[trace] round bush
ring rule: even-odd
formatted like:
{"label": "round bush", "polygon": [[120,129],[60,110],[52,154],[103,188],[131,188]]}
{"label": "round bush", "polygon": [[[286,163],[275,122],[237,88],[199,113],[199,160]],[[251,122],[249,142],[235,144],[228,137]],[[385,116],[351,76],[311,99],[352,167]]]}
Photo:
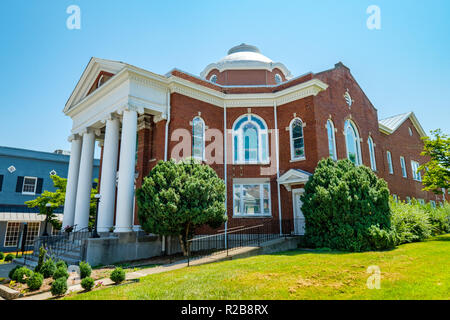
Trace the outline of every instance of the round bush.
{"label": "round bush", "polygon": [[5,254],[2,252],[0,252],[0,260],[3,260],[5,258]]}
{"label": "round bush", "polygon": [[81,287],[87,291],[91,291],[94,286],[94,280],[90,277],[85,277],[81,282]]}
{"label": "round bush", "polygon": [[15,257],[13,254],[7,254],[5,258],[4,259],[5,262],[9,262],[13,260]]}
{"label": "round bush", "polygon": [[19,267],[14,273],[13,277],[15,281],[22,283],[26,283],[28,279],[29,278],[33,275],[33,271],[29,269],[26,267]]}
{"label": "round bush", "polygon": [[66,262],[62,260],[58,260],[60,261],[56,262],[56,267],[57,269],[61,267],[65,268],[66,270],[68,267],[68,266]]}
{"label": "round bush", "polygon": [[69,278],[69,274],[67,270],[64,266],[61,266],[57,268],[53,275],[53,279],[57,279],[62,278],[68,279]]}
{"label": "round bush", "polygon": [[41,287],[43,283],[44,278],[43,275],[37,272],[36,272],[27,280],[27,284],[30,290],[34,291],[35,290],[39,290]]}
{"label": "round bush", "polygon": [[67,291],[68,290],[67,281],[65,278],[59,278],[52,283],[51,288],[51,292],[53,296],[59,296],[64,295]]}
{"label": "round bush", "polygon": [[17,269],[18,271],[18,269],[22,267],[18,265],[17,265],[12,269],[10,270],[8,275],[9,279],[16,281],[18,280],[15,277],[15,273]]}
{"label": "round bush", "polygon": [[80,271],[80,275],[81,279],[83,279],[90,276],[92,271],[92,269],[88,262],[80,261],[79,264]]}
{"label": "round bush", "polygon": [[302,211],[305,217],[305,235],[310,245],[348,251],[362,251],[375,249],[370,232],[371,226],[377,226],[381,230],[391,230],[390,222],[391,214],[389,206],[389,191],[385,181],[377,177],[371,169],[364,166],[356,166],[348,160],[334,161],[328,158],[320,161],[317,166],[314,173],[305,186],[305,191],[301,199],[303,203]]}
{"label": "round bush", "polygon": [[39,272],[42,274],[43,274],[44,278],[51,278],[56,270],[56,266],[52,259],[47,259],[42,265]]}
{"label": "round bush", "polygon": [[116,283],[117,284],[123,282],[125,279],[125,272],[122,268],[118,267],[111,273],[110,279]]}

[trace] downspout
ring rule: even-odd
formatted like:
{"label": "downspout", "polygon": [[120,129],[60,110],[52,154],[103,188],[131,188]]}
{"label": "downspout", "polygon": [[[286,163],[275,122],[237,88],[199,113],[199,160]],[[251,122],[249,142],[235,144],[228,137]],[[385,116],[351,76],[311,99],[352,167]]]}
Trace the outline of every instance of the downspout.
{"label": "downspout", "polygon": [[[227,118],[226,114],[227,110],[226,106],[226,102],[224,102],[224,172],[225,192],[225,206],[227,218],[228,220],[227,200],[227,149]],[[228,221],[226,221],[225,224],[225,235],[224,239],[225,243],[225,249],[227,249],[227,227]]]}
{"label": "downspout", "polygon": [[277,185],[278,205],[278,209],[279,221],[280,227],[279,225],[280,231],[280,236],[282,236],[282,223],[281,202],[280,185],[279,180],[280,176],[279,167],[279,137],[278,133],[277,116],[277,105],[275,100],[274,103],[274,110],[275,130],[275,143],[276,151],[275,149],[276,155],[276,160],[277,180]]}
{"label": "downspout", "polygon": [[[165,144],[164,157],[164,161],[167,161],[168,155],[168,139],[169,127],[171,116],[170,94],[170,88],[167,93],[167,119],[165,127]],[[166,238],[163,234],[162,239],[162,245],[161,249],[164,255],[166,251]]]}

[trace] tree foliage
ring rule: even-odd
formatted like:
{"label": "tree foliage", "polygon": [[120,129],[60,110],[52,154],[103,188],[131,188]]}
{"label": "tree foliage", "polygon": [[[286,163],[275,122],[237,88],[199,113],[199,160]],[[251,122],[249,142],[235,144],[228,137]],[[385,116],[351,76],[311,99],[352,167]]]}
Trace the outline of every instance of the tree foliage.
{"label": "tree foliage", "polygon": [[225,184],[211,167],[198,163],[191,159],[177,163],[173,160],[169,161],[161,161],[155,166],[144,180],[142,187],[136,191],[139,210],[139,220],[142,227],[146,232],[162,235],[178,236],[184,253],[188,254],[189,247],[187,240],[192,238],[195,233],[195,228],[206,224],[214,228],[218,227],[226,220],[225,213]]}
{"label": "tree foliage", "polygon": [[422,153],[423,156],[427,156],[431,159],[426,163],[420,166],[418,170],[423,170],[424,173],[422,182],[424,186],[424,190],[431,191],[437,194],[442,194],[442,189],[450,190],[450,136],[443,134],[440,129],[430,132],[433,138],[427,137],[423,137],[424,145],[424,149]]}
{"label": "tree foliage", "polygon": [[[43,191],[41,195],[34,199],[24,203],[30,208],[37,207],[39,208],[39,213],[47,216],[48,220],[52,225],[56,229],[60,230],[62,226],[61,227],[61,222],[57,219],[55,214],[53,213],[54,209],[64,206],[66,190],[67,180],[66,178],[62,178],[57,175],[50,176],[53,181],[53,184],[56,190],[52,192],[47,190]],[[98,192],[98,182],[97,187],[91,189],[90,214],[89,222],[89,226],[92,227],[95,219],[96,203],[95,194],[99,193]],[[45,207],[47,203],[51,204],[50,208]],[[98,181],[96,178],[95,180],[97,183]]]}
{"label": "tree foliage", "polygon": [[391,227],[390,222],[391,214],[389,206],[389,191],[386,182],[375,175],[371,169],[364,166],[356,166],[348,160],[340,160],[336,162],[328,158],[319,162],[314,173],[305,186],[305,192],[302,197],[303,205],[302,210],[305,217],[305,231],[308,241],[315,246],[350,251],[362,251],[374,249],[378,249],[379,245],[374,243],[373,238],[374,234],[383,235],[381,230],[385,230],[390,239]]}

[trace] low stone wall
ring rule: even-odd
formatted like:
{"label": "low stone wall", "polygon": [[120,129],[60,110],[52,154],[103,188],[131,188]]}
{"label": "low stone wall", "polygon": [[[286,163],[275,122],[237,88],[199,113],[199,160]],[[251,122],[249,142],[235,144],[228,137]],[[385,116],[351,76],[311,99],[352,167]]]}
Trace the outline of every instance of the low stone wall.
{"label": "low stone wall", "polygon": [[131,232],[127,233],[112,234],[108,237],[95,239],[93,238],[87,239],[83,241],[82,255],[83,259],[93,266],[104,265],[135,260],[147,259],[153,257],[161,255],[162,245],[161,239],[159,236],[147,235],[143,232]]}

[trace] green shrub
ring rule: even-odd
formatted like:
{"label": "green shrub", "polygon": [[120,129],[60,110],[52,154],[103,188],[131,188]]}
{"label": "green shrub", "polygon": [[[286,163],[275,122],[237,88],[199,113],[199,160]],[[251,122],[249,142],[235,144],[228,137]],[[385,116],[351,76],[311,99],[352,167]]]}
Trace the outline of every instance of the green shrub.
{"label": "green shrub", "polygon": [[125,271],[121,268],[119,267],[114,270],[113,271],[110,276],[110,279],[116,283],[117,284],[123,282],[125,279]]}
{"label": "green shrub", "polygon": [[20,265],[16,265],[13,269],[10,270],[8,275],[9,279],[14,280],[12,281],[17,281],[16,277],[15,279],[15,274],[16,270],[17,270],[22,267]]}
{"label": "green shrub", "polygon": [[398,235],[394,229],[386,230],[388,229],[380,229],[378,225],[374,225],[369,228],[370,240],[372,247],[378,250],[383,250],[393,248],[399,243],[399,239]]}
{"label": "green shrub", "polygon": [[392,225],[399,237],[399,243],[407,243],[419,241],[422,241],[431,236],[432,227],[430,223],[430,219],[428,213],[424,210],[424,206],[420,205],[417,201],[413,200],[410,205],[401,201],[397,202],[391,201],[390,204],[392,212]]}
{"label": "green shrub", "polygon": [[313,175],[305,185],[305,191],[302,197],[303,205],[302,210],[305,217],[305,235],[309,243],[317,248],[324,247],[348,251],[363,251],[376,249],[370,230],[371,226],[377,225],[382,230],[391,230],[389,199],[389,192],[386,182],[375,175],[371,169],[364,166],[356,166],[348,160],[334,161],[330,159],[324,159],[319,162]]}
{"label": "green shrub", "polygon": [[15,257],[13,254],[7,254],[5,258],[4,259],[5,262],[9,262],[13,260]]}
{"label": "green shrub", "polygon": [[56,267],[57,269],[61,267],[65,268],[66,270],[68,267],[68,266],[66,262],[62,260],[60,260],[56,262]]}
{"label": "green shrub", "polygon": [[67,270],[64,266],[61,266],[57,268],[53,275],[53,279],[57,279],[62,278],[68,279],[69,278],[69,274]]}
{"label": "green shrub", "polygon": [[54,281],[53,282],[51,286],[51,292],[53,296],[59,296],[64,295],[67,291],[68,290],[67,281],[65,278],[59,278]]}
{"label": "green shrub", "polygon": [[39,271],[42,275],[43,273],[44,278],[51,278],[56,270],[56,266],[52,259],[47,259],[42,265],[42,266]]}
{"label": "green shrub", "polygon": [[80,275],[81,279],[83,279],[90,276],[92,271],[92,269],[88,262],[80,261],[79,264],[80,271]]}
{"label": "green shrub", "polygon": [[36,272],[41,272],[41,269],[44,262],[45,256],[47,252],[42,245],[39,249],[39,252],[38,263],[34,270]]}
{"label": "green shrub", "polygon": [[3,260],[5,258],[5,254],[2,252],[0,252],[0,260]]}
{"label": "green shrub", "polygon": [[450,232],[450,206],[447,202],[443,207],[434,208],[429,204],[424,207],[428,214],[430,223],[431,225],[431,229],[432,235],[438,235]]}
{"label": "green shrub", "polygon": [[19,268],[14,272],[14,273],[13,277],[15,281],[22,283],[26,283],[28,279],[29,278],[33,275],[33,271],[24,266]]}
{"label": "green shrub", "polygon": [[86,277],[81,282],[81,286],[87,291],[91,291],[94,286],[94,280],[90,277]]}
{"label": "green shrub", "polygon": [[43,283],[44,278],[43,275],[37,272],[36,272],[32,274],[32,275],[27,281],[28,288],[33,291],[35,290],[39,290],[41,287]]}

